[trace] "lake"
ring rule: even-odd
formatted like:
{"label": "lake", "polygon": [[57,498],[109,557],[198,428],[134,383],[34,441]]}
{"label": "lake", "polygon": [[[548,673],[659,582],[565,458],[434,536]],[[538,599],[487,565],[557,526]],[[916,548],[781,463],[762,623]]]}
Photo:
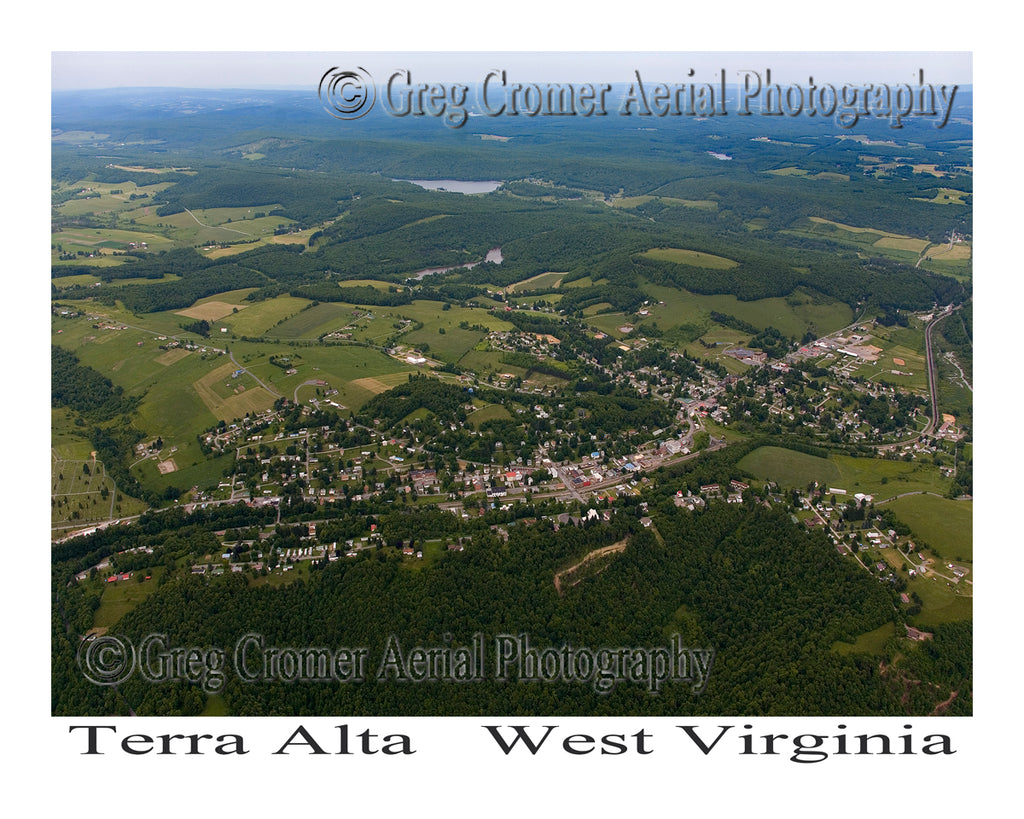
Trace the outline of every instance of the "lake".
{"label": "lake", "polygon": [[469,194],[489,193],[501,186],[502,181],[475,181],[444,179],[435,180],[415,179],[396,179],[395,181],[403,181],[412,183],[429,190],[439,190]]}

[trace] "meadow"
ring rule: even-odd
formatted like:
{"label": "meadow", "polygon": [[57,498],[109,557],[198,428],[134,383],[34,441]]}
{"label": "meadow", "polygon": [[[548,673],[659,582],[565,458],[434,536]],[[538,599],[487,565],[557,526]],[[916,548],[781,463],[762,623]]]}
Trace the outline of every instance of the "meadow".
{"label": "meadow", "polygon": [[836,454],[830,454],[828,458],[822,458],[778,447],[768,446],[758,448],[739,461],[739,466],[759,479],[776,481],[782,487],[803,489],[813,480],[827,487],[843,489],[850,495],[860,493],[873,495],[876,503],[910,492],[931,492],[941,495],[948,486],[948,480],[942,477],[937,466],[919,461],[892,460]]}
{"label": "meadow", "polygon": [[973,501],[951,499],[929,495],[914,495],[893,500],[885,507],[893,510],[899,519],[910,527],[916,536],[933,552],[945,560],[952,562],[973,562]]}

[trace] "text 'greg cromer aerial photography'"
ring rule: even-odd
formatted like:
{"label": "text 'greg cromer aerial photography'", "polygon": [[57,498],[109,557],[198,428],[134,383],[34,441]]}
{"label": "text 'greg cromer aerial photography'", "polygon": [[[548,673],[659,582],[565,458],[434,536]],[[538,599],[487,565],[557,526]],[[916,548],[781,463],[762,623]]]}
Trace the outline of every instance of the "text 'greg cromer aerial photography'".
{"label": "text 'greg cromer aerial photography'", "polygon": [[140,88],[90,76],[102,55],[55,53],[52,91],[51,368],[52,714],[56,716],[840,716],[972,715],[972,673],[972,93],[969,54],[729,54],[581,54],[456,54],[262,55],[263,74],[234,72],[239,56],[207,54],[221,86],[181,87],[154,79],[161,54],[138,54]]}

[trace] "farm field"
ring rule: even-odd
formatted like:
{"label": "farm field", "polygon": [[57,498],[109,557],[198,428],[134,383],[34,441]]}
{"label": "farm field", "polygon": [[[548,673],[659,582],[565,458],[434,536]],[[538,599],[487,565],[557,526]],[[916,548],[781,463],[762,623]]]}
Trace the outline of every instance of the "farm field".
{"label": "farm field", "polygon": [[947,561],[973,563],[973,502],[964,500],[956,500],[930,495],[914,495],[893,500],[884,507],[893,510],[899,519],[912,529],[915,537],[926,543],[929,549]]}
{"label": "farm field", "polygon": [[[845,304],[799,290],[787,298],[772,298],[746,302],[729,295],[699,295],[683,290],[644,283],[644,289],[654,300],[665,303],[648,305],[650,314],[645,317],[618,312],[590,316],[589,323],[614,338],[624,337],[617,329],[627,323],[634,326],[642,322],[655,322],[661,330],[667,332],[680,327],[703,331],[701,336],[707,343],[724,342],[733,345],[747,343],[750,335],[717,324],[710,319],[711,311],[731,315],[761,329],[771,326],[790,337],[801,338],[809,326],[820,336],[846,326],[853,317],[850,308]],[[685,351],[707,358],[710,351],[696,344],[688,344]],[[726,367],[731,359],[723,356]]]}
{"label": "farm field", "polygon": [[[310,304],[309,300],[286,296],[280,296],[273,299],[255,302],[247,302],[242,297],[237,298],[238,312],[224,316],[217,326],[226,326],[231,335],[239,336],[258,337],[270,334],[271,330],[289,318],[298,314],[302,309]],[[211,298],[228,301],[225,293]]]}
{"label": "farm field", "polygon": [[860,493],[873,495],[876,503],[909,492],[931,492],[942,495],[949,482],[941,476],[937,467],[919,462],[892,461],[882,459],[833,454],[826,459],[777,447],[761,447],[743,458],[738,464],[758,478],[777,481],[780,485],[792,488],[804,488],[813,480],[827,486],[846,490],[849,495]]}
{"label": "farm field", "polygon": [[950,205],[965,205],[969,204],[969,198],[971,194],[960,190],[946,187],[937,189],[935,196],[930,199],[919,198],[918,201],[927,201],[935,204]]}
{"label": "farm field", "polygon": [[[187,351],[182,348],[160,351],[154,332],[117,323],[116,317],[163,326],[166,333],[174,332],[171,320],[184,320],[175,314],[149,314],[140,319],[113,308],[103,308],[111,324],[125,329],[96,329],[89,318],[56,321],[52,342],[73,350],[80,360],[132,394],[144,396],[137,410],[136,426],[147,435],[164,437],[163,461],[173,462],[173,471],[161,472],[153,458],[140,462],[131,471],[144,485],[159,490],[169,485],[216,485],[227,463],[221,458],[208,461],[196,442],[196,436],[221,420],[229,421],[270,406],[279,394],[291,398],[295,389],[306,379],[322,379],[338,390],[337,403],[357,408],[379,390],[369,389],[360,379],[394,376],[406,379],[410,367],[375,350],[357,346],[304,347],[297,351],[285,345],[230,341],[238,362],[273,390],[268,393],[248,374],[230,378],[237,367],[224,356],[214,352]],[[54,440],[66,455],[82,455],[85,445],[71,434],[63,434]],[[291,376],[269,363],[270,355],[295,355],[297,373]]]}
{"label": "farm field", "polygon": [[[848,225],[818,217],[797,220],[785,233],[822,239],[859,248],[865,251],[947,275],[969,279],[971,264],[969,243],[958,243],[950,251],[947,245],[932,244],[930,240],[888,232],[878,229]],[[952,194],[949,200],[935,199],[927,201],[953,201]]]}
{"label": "farm field", "polygon": [[[106,228],[98,229],[72,229],[68,228],[52,235],[51,244],[60,246],[65,253],[83,251],[90,253],[112,253],[116,250],[125,251],[130,242],[146,242],[152,252],[171,248],[175,243],[163,235],[153,232]],[[70,260],[68,264],[78,263],[78,260]],[[60,264],[60,259],[54,262]],[[54,260],[57,252],[55,248]]]}
{"label": "farm field", "polygon": [[820,485],[831,486],[836,485],[841,478],[840,470],[830,458],[822,458],[788,449],[767,446],[758,448],[739,461],[738,466],[759,478],[777,482],[782,487],[805,489],[811,481],[817,481]]}
{"label": "farm field", "polygon": [[54,459],[70,459],[85,460],[89,458],[93,447],[85,436],[85,427],[75,427],[70,411],[64,408],[55,407],[51,409],[51,454]]}

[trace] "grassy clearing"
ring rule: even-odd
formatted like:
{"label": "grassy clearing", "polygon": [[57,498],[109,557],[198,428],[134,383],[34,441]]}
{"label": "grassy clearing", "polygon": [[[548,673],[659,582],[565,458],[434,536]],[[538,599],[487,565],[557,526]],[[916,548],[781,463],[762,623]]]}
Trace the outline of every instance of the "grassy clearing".
{"label": "grassy clearing", "polygon": [[696,208],[707,210],[717,210],[719,204],[713,200],[693,200],[674,197],[667,197],[651,195],[642,195],[627,197],[619,197],[611,199],[611,206],[628,209],[638,207],[652,201],[656,201],[660,204]]}
{"label": "grassy clearing", "polygon": [[941,245],[934,245],[928,250],[927,257],[933,261],[965,261],[971,259],[972,255],[972,244],[969,242],[960,242],[960,243]]}
{"label": "grassy clearing", "polygon": [[837,485],[841,477],[840,470],[830,458],[821,458],[792,450],[766,445],[755,450],[739,461],[739,467],[760,479],[774,481],[784,488],[805,488],[812,480],[827,486]]}
{"label": "grassy clearing", "polygon": [[864,653],[874,655],[882,653],[885,643],[896,634],[895,624],[889,622],[873,630],[859,635],[853,644],[837,640],[832,646],[832,650],[842,655]]}
{"label": "grassy clearing", "polygon": [[901,235],[871,228],[859,227],[852,226],[819,217],[809,217],[809,221],[822,225],[828,225],[843,231],[855,234],[875,234],[881,237],[900,238],[911,238]]}
{"label": "grassy clearing", "polygon": [[222,326],[226,326],[231,334],[239,336],[258,337],[268,335],[276,335],[273,331],[277,325],[282,324],[287,319],[298,314],[302,309],[311,303],[309,300],[290,296],[280,296],[273,299],[251,303],[237,313],[225,317]]}
{"label": "grassy clearing", "polygon": [[83,461],[89,458],[93,447],[86,435],[87,426],[75,427],[71,412],[64,408],[51,408],[51,452],[54,459],[78,460]]}
{"label": "grassy clearing", "polygon": [[239,305],[233,305],[225,302],[217,301],[211,301],[200,304],[197,304],[190,308],[178,311],[176,314],[190,318],[214,322],[240,309]]}
{"label": "grassy clearing", "polygon": [[799,218],[786,232],[793,235],[816,238],[854,247],[865,252],[883,255],[905,263],[916,263],[920,253],[929,245],[926,240],[866,227],[853,226],[818,217]]}
{"label": "grassy clearing", "polygon": [[97,579],[89,581],[90,585],[96,584],[102,587],[100,605],[94,614],[93,628],[109,629],[157,589],[157,573],[163,570],[158,567],[151,572],[147,569],[142,571],[144,576],[149,573],[152,579],[138,582],[134,574],[130,579],[107,582]]}
{"label": "grassy clearing", "polygon": [[512,285],[507,288],[507,292],[515,292],[521,290],[535,290],[559,287],[566,273],[552,272],[546,272],[532,277]]}
{"label": "grassy clearing", "polygon": [[325,333],[341,330],[348,325],[353,318],[353,309],[351,305],[338,302],[322,302],[315,305],[307,302],[307,307],[273,328],[273,336],[288,339],[297,338],[314,339]]}
{"label": "grassy clearing", "polygon": [[60,245],[65,252],[77,252],[81,250],[90,253],[106,252],[111,253],[115,250],[127,250],[129,243],[146,242],[150,251],[157,251],[171,248],[175,243],[166,237],[153,232],[109,228],[97,229],[66,229],[51,235],[51,244]]}
{"label": "grassy clearing", "polygon": [[949,188],[940,188],[931,199],[915,197],[915,201],[924,201],[936,204],[968,205],[971,194],[960,190]]}
{"label": "grassy clearing", "polygon": [[856,458],[845,455],[833,455],[829,458],[834,460],[841,473],[839,486],[852,494],[859,492],[873,495],[876,502],[909,492],[932,492],[942,495],[949,484],[935,465],[918,462],[892,461],[874,458]]}
{"label": "grassy clearing", "polygon": [[654,248],[641,254],[656,260],[667,261],[709,269],[730,269],[738,266],[738,262],[722,257],[689,249],[675,248]]}
{"label": "grassy clearing", "polygon": [[909,582],[908,591],[916,593],[922,599],[922,610],[915,616],[910,618],[912,625],[926,629],[944,623],[971,619],[973,615],[973,601],[971,597],[960,594],[950,587],[944,579],[931,576],[915,578]]}
{"label": "grassy clearing", "polygon": [[916,254],[920,254],[930,244],[928,240],[905,237],[884,236],[873,244],[874,247],[910,251]]}
{"label": "grassy clearing", "polygon": [[[785,335],[800,338],[810,326],[821,335],[846,326],[852,318],[852,312],[847,305],[799,289],[785,298],[773,298],[747,302],[730,295],[703,296],[682,290],[644,283],[644,288],[652,297],[663,303],[650,307],[650,320],[655,321],[662,330],[688,326],[700,327],[717,332],[722,329],[731,343],[746,343],[750,336],[720,327],[709,320],[711,311],[732,315],[759,328],[773,326]],[[605,332],[623,322],[622,313],[590,322]],[[710,334],[704,336],[706,341],[712,341]],[[701,357],[707,356],[706,350],[701,353]]]}
{"label": "grassy clearing", "polygon": [[492,404],[477,410],[468,416],[467,421],[474,429],[479,429],[482,424],[490,420],[502,419],[505,420],[513,418],[506,408],[500,405]]}

